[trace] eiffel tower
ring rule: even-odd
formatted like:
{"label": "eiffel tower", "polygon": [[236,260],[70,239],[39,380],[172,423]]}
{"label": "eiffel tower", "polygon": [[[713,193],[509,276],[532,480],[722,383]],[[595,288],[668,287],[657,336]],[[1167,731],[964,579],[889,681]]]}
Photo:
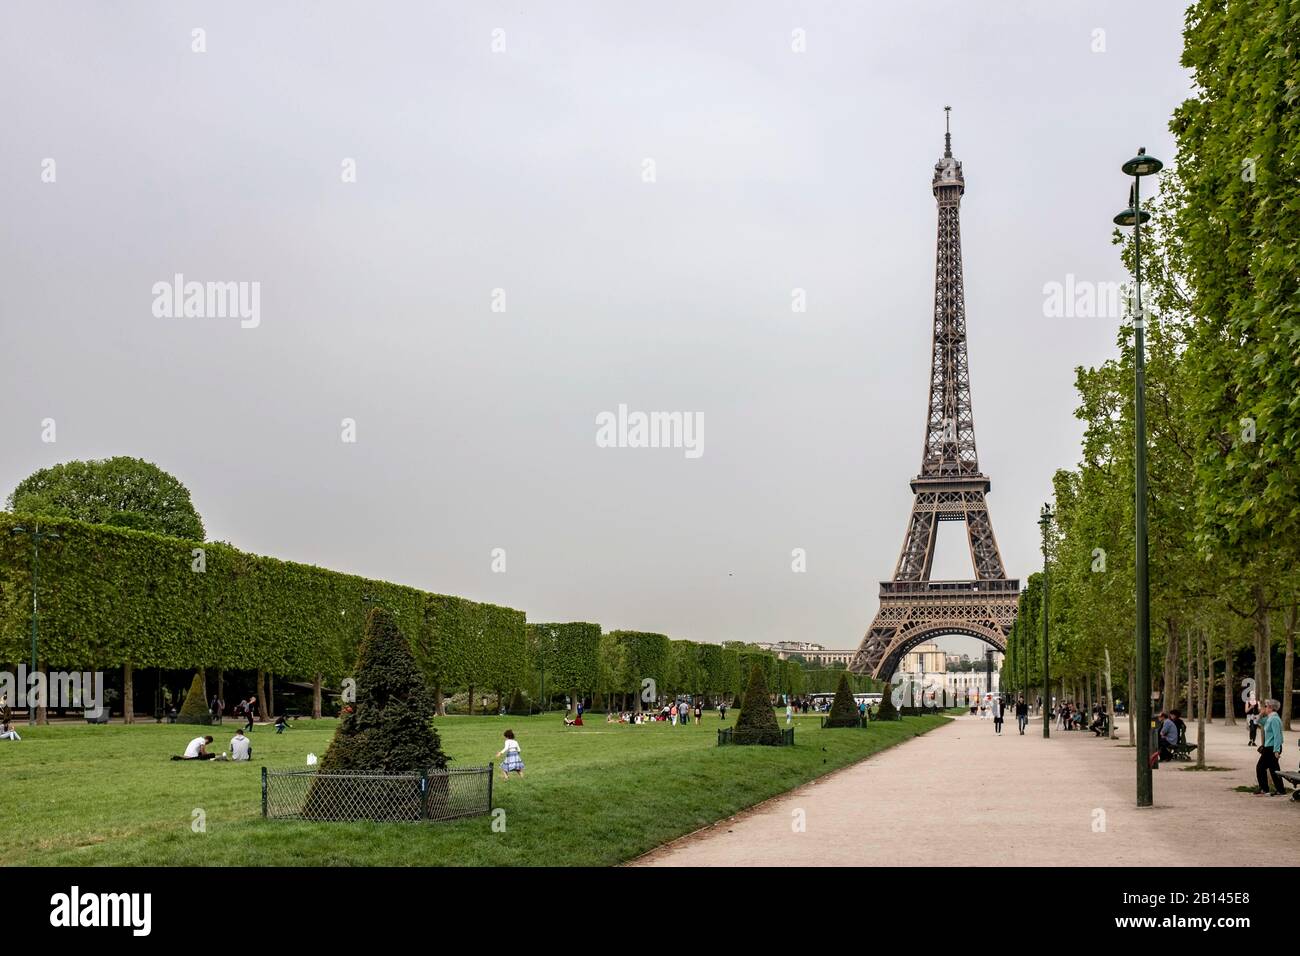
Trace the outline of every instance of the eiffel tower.
{"label": "eiffel tower", "polygon": [[[1003,652],[1017,608],[1020,582],[1007,578],[985,501],[991,481],[980,471],[975,444],[968,363],[959,216],[959,206],[965,187],[961,164],[952,155],[949,121],[950,107],[945,107],[945,154],[935,166],[932,189],[938,205],[938,223],[931,374],[924,450],[920,473],[909,483],[915,497],[899,559],[892,580],[880,584],[880,607],[849,668],[882,679],[890,678],[908,650],[925,641],[948,633],[977,637]],[[959,520],[965,523],[976,580],[930,581],[938,522]]]}

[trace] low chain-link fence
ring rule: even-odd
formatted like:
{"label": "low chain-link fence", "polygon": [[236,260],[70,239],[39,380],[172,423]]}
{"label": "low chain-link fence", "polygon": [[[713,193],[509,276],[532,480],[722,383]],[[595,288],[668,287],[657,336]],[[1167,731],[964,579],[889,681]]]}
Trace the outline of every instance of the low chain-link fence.
{"label": "low chain-link fence", "polygon": [[768,733],[755,738],[752,731],[737,740],[734,727],[718,729],[718,746],[743,745],[794,746],[794,727],[779,729],[774,734]]}
{"label": "low chain-link fence", "polygon": [[824,715],[821,719],[821,727],[824,729],[829,727],[834,728],[861,728],[867,726],[868,720],[859,715],[851,718],[845,719],[832,723],[832,718]]}
{"label": "low chain-link fence", "polygon": [[375,773],[344,771],[323,772],[316,769],[273,770],[263,767],[262,772],[262,809],[264,818],[321,821],[403,821],[444,820],[490,813],[492,808],[493,763],[486,766],[400,773]]}

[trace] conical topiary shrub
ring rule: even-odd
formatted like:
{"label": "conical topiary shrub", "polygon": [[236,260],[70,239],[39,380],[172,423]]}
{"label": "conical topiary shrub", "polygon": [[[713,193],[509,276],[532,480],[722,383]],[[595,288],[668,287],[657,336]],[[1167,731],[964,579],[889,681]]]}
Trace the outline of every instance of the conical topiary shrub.
{"label": "conical topiary shrub", "polygon": [[356,699],[342,720],[318,768],[321,775],[313,783],[302,813],[307,819],[326,820],[366,819],[414,820],[437,815],[448,797],[446,776],[430,777],[426,793],[418,781],[330,778],[328,773],[343,771],[382,774],[414,773],[445,769],[448,759],[430,722],[434,704],[408,645],[391,614],[382,607],[373,607],[367,617],[366,630],[354,672]]}
{"label": "conical topiary shrub", "polygon": [[204,683],[200,673],[196,671],[189,690],[176,718],[178,723],[191,724],[210,724],[212,719],[211,711],[205,697]]}
{"label": "conical topiary shrub", "polygon": [[379,772],[419,771],[432,768],[445,769],[448,759],[441,747],[439,736],[429,722],[434,709],[422,672],[418,669],[407,642],[389,611],[377,606],[370,611],[355,671],[355,697],[351,712],[344,716],[320,765],[321,772],[336,770]]}
{"label": "conical topiary shrub", "polygon": [[779,746],[783,743],[782,733],[778,725],[761,668],[756,664],[752,668],[747,688],[733,732],[732,740],[736,744],[758,744]]}
{"label": "conical topiary shrub", "polygon": [[848,674],[845,670],[840,675],[839,681],[830,711],[824,724],[826,728],[839,727],[859,727],[861,723],[861,717],[849,684]]}
{"label": "conical topiary shrub", "polygon": [[886,683],[883,688],[881,702],[877,711],[877,720],[896,720],[900,718],[897,710],[892,701],[892,683]]}

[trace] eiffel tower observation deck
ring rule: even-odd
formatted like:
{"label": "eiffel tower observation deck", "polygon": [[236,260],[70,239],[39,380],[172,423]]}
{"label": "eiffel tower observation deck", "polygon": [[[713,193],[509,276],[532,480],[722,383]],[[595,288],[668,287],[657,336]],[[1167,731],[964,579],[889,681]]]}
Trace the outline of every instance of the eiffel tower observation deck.
{"label": "eiffel tower observation deck", "polygon": [[[925,641],[950,633],[979,638],[1002,652],[1018,607],[1019,581],[1007,578],[985,500],[992,482],[980,469],[976,447],[970,381],[960,233],[960,204],[966,188],[962,164],[953,156],[948,116],[951,108],[946,107],[945,151],[933,169],[932,189],[938,208],[935,285],[932,321],[932,361],[921,468],[910,484],[915,498],[893,579],[880,585],[880,608],[849,668],[886,680],[909,649]],[[939,521],[965,521],[975,579],[936,582],[930,579]]]}

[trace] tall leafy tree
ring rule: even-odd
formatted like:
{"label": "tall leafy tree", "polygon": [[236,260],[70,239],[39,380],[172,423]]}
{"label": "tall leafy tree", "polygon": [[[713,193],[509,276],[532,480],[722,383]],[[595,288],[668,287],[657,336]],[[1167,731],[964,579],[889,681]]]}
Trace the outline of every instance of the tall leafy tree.
{"label": "tall leafy tree", "polygon": [[205,538],[204,526],[191,501],[188,489],[175,477],[153,464],[137,458],[115,457],[101,460],[67,462],[37,471],[19,483],[7,499],[7,509],[14,512],[72,518],[90,523],[118,525],[200,542]]}

